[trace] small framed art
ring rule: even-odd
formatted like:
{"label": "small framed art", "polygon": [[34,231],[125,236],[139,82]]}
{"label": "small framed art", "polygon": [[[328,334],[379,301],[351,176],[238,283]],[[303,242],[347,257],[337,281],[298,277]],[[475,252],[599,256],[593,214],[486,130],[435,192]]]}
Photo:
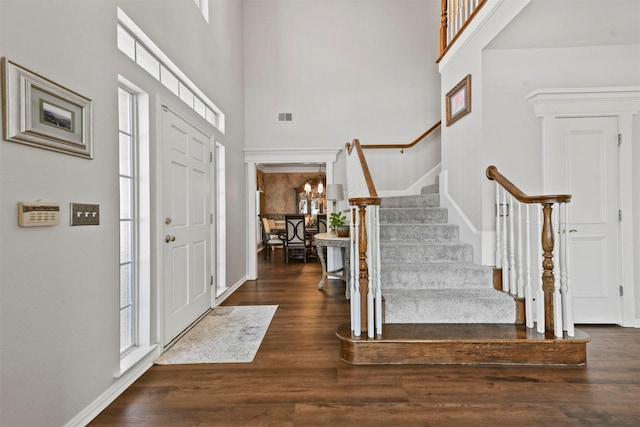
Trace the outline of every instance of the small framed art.
{"label": "small framed art", "polygon": [[449,126],[467,114],[471,112],[471,75],[469,74],[464,78],[457,85],[446,94],[446,125]]}
{"label": "small framed art", "polygon": [[91,159],[92,157],[91,100],[51,81],[14,63],[6,58],[2,58],[3,83],[3,107],[4,139],[33,146]]}

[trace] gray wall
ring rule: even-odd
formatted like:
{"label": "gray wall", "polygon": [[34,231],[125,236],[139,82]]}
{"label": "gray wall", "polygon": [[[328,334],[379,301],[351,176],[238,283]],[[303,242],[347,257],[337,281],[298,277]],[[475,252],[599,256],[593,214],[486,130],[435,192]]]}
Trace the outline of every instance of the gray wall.
{"label": "gray wall", "polygon": [[[13,61],[93,100],[94,160],[88,160],[5,141],[0,142],[0,424],[10,426],[62,425],[70,420],[111,388],[117,385],[114,375],[119,369],[118,209],[117,76],[121,74],[151,95],[151,144],[156,144],[156,94],[168,99],[176,99],[116,48],[116,7],[120,6],[173,61],[188,76],[223,110],[227,118],[226,134],[216,138],[227,147],[227,236],[233,236],[227,247],[227,277],[230,284],[244,278],[244,175],[242,153],[244,138],[242,7],[241,2],[211,1],[211,24],[206,24],[192,0],[178,0],[158,2],[101,0],[19,1],[1,0],[0,5],[0,53]],[[19,228],[16,219],[17,202],[40,200],[61,204],[61,220],[59,226],[40,228]],[[68,211],[69,202],[100,203],[101,225],[96,227],[69,227]],[[157,311],[152,326],[157,331]]]}
{"label": "gray wall", "polygon": [[[640,86],[640,44],[546,49],[498,49],[485,51],[483,55],[483,75],[487,76],[483,84],[484,99],[483,104],[485,162],[494,164],[528,194],[539,194],[542,190],[541,174],[542,160],[541,144],[542,138],[541,119],[534,116],[532,104],[525,97],[531,90],[543,88]],[[633,115],[632,163],[633,167],[632,183],[623,183],[630,186],[634,199],[633,214],[633,237],[635,252],[634,279],[636,320],[640,317],[640,230],[640,203],[637,196],[640,191],[640,114]],[[485,189],[483,225],[485,229],[491,227],[493,212],[493,196],[491,188]]]}
{"label": "gray wall", "polygon": [[[389,143],[408,143],[439,120],[439,76],[435,60],[437,56],[440,0],[378,0],[278,1],[246,0],[244,10],[246,67],[245,76],[247,131],[247,148],[279,148],[340,147],[354,138],[360,138],[362,144]],[[277,123],[277,112],[293,112],[293,122],[286,124]]]}

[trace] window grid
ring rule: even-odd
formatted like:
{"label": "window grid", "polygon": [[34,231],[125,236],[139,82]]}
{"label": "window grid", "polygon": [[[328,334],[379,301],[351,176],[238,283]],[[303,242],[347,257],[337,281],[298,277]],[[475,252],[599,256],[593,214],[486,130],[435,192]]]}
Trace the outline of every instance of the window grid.
{"label": "window grid", "polygon": [[118,48],[168,89],[182,100],[187,106],[214,126],[224,132],[224,120],[223,115],[214,110],[212,102],[197,95],[188,84],[177,76],[149,49],[142,43],[122,25],[118,23]]}
{"label": "window grid", "polygon": [[137,192],[136,187],[136,165],[135,114],[136,110],[135,97],[132,93],[120,87],[118,91],[119,103],[119,143],[120,223],[120,350],[121,356],[137,346],[137,291],[136,238],[137,234],[136,223],[137,214],[136,209]]}

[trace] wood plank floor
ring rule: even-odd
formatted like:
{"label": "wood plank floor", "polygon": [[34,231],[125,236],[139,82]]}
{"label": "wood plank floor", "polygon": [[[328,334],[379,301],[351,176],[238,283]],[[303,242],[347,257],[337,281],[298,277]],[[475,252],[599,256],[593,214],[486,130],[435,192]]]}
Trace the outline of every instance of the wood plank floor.
{"label": "wood plank floor", "polygon": [[375,426],[640,426],[640,330],[610,326],[580,326],[590,337],[586,367],[464,366],[440,365],[407,365],[357,366],[341,362],[335,328],[349,319],[343,281],[331,280],[323,292],[316,289],[321,273],[319,263],[283,263],[281,250],[266,262],[260,257],[259,280],[248,282],[225,301],[224,305],[279,304],[278,309],[253,363],[154,366],[94,420],[91,426],[340,426],[344,425]]}

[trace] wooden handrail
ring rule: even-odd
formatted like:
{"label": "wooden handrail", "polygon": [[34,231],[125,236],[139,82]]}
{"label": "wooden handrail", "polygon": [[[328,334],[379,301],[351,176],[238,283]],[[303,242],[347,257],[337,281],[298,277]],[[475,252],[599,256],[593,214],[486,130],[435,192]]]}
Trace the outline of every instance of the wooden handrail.
{"label": "wooden handrail", "polygon": [[441,126],[441,121],[439,121],[426,131],[419,136],[412,142],[407,144],[372,144],[360,145],[364,149],[400,149],[402,153],[405,149],[413,147]]}
{"label": "wooden handrail", "polygon": [[369,199],[373,200],[378,199],[377,203],[369,203],[372,204],[379,204],[379,198],[365,158],[362,149],[362,147],[358,139],[354,139],[352,143],[347,143],[345,144],[348,156],[350,155],[352,150],[355,148],[360,162],[369,193]]}
{"label": "wooden handrail", "polygon": [[516,186],[499,172],[496,167],[492,165],[487,168],[486,173],[487,178],[491,180],[495,180],[513,196],[522,203],[530,204],[535,203],[547,204],[552,203],[565,203],[570,201],[572,196],[568,194],[548,195],[542,195],[530,196],[525,194]]}

